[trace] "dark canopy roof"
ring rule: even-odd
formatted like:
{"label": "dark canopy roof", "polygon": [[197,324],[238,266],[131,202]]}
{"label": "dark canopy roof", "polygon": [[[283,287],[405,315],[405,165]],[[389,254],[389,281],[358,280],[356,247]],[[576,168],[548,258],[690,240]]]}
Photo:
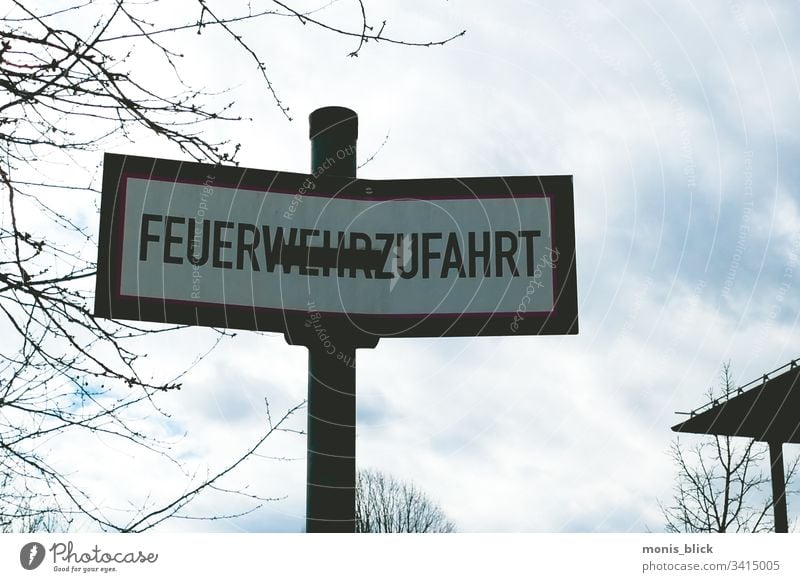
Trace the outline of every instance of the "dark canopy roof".
{"label": "dark canopy roof", "polygon": [[690,433],[749,437],[760,441],[792,443],[800,443],[800,367],[793,361],[777,371],[788,368],[785,372],[772,378],[766,377],[755,387],[746,391],[741,388],[728,395],[725,399],[716,400],[705,407],[691,413],[689,419],[672,427],[673,431]]}

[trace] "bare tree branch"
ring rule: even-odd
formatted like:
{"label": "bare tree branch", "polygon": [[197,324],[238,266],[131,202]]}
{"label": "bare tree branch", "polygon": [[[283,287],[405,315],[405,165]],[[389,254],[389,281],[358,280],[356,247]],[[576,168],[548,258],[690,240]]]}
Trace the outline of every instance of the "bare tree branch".
{"label": "bare tree branch", "polygon": [[455,524],[447,518],[442,509],[412,484],[400,481],[393,477],[374,470],[359,470],[357,477],[356,506],[356,532],[363,533],[449,533],[455,531]]}

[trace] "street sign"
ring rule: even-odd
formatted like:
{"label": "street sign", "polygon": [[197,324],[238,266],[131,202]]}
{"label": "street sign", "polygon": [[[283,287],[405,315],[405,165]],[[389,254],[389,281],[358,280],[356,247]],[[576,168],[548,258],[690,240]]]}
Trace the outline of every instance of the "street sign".
{"label": "street sign", "polygon": [[106,154],[104,164],[95,315],[111,318],[284,332],[290,328],[325,329],[343,326],[381,337],[573,334],[578,332],[572,177],[567,176],[368,180],[328,176],[323,163],[312,175]]}

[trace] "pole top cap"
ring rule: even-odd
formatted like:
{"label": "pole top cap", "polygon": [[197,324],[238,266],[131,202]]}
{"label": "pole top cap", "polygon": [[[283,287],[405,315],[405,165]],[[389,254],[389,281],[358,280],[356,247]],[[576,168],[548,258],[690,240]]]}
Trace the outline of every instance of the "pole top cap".
{"label": "pole top cap", "polygon": [[339,106],[328,106],[314,110],[309,116],[309,138],[313,139],[326,132],[330,131],[343,134],[346,139],[355,141],[358,136],[358,117],[355,111],[348,108]]}

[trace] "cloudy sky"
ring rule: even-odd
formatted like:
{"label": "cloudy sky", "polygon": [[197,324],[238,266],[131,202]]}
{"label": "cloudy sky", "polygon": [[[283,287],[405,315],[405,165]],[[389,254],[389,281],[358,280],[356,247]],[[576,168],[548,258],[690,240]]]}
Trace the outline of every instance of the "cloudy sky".
{"label": "cloudy sky", "polygon": [[[439,40],[466,29],[466,35],[442,47],[418,48],[368,43],[357,58],[347,58],[356,42],[278,16],[240,26],[241,34],[265,59],[271,80],[296,119],[287,122],[254,74],[252,62],[219,34],[188,32],[167,41],[184,52],[187,79],[212,91],[232,87],[238,113],[253,120],[213,129],[241,144],[240,162],[243,166],[302,172],[309,166],[307,113],[322,105],[345,105],[360,114],[359,153],[362,161],[385,144],[359,175],[368,178],[574,174],[580,327],[579,336],[382,340],[376,349],[358,351],[358,463],[413,481],[439,502],[461,531],[562,532],[663,531],[659,501],[669,502],[674,472],[668,453],[677,411],[703,405],[705,390],[718,383],[721,364],[730,360],[737,383],[748,381],[798,356],[797,256],[800,251],[800,144],[798,136],[800,11],[796,2],[510,2],[393,0],[365,3],[372,23],[387,21],[386,34],[411,41]],[[186,374],[183,390],[160,401],[172,419],[141,419],[151,433],[175,438],[177,455],[202,476],[247,447],[264,428],[264,399],[268,397],[274,415],[306,398],[306,350],[286,345],[281,335],[243,332],[225,341]],[[237,520],[168,522],[162,530],[300,531],[304,528],[305,440],[295,434],[269,439],[263,456],[242,467],[226,484],[281,499]],[[180,473],[107,443],[82,443],[99,462],[80,467],[79,477],[100,504],[117,508],[147,492],[167,496],[185,486]],[[145,344],[154,370],[166,374],[186,366],[214,341],[213,331],[192,328]],[[180,158],[170,145],[144,137],[114,142],[111,152]],[[349,29],[358,28],[358,3],[339,0],[318,14]],[[248,502],[217,494],[198,499],[195,514],[237,512]],[[152,82],[170,84],[168,73],[154,70]],[[302,410],[289,422],[302,429],[306,417]],[[799,499],[790,496],[790,517],[797,514]]]}

